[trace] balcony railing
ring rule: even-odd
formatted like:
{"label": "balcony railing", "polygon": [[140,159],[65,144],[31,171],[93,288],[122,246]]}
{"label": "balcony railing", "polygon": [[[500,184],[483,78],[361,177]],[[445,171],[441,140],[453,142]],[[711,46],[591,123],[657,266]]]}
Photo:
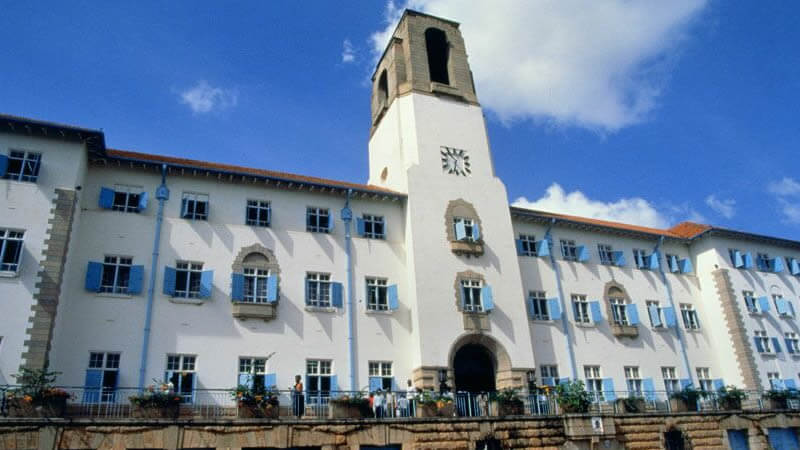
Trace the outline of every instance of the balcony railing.
{"label": "balcony railing", "polygon": [[[364,417],[375,420],[401,420],[422,416],[420,409],[439,411],[436,417],[486,417],[510,414],[506,411],[499,411],[498,403],[494,402],[490,393],[459,392],[447,394],[449,400],[438,404],[423,404],[419,393],[393,392],[378,394],[381,400],[373,400]],[[65,417],[72,418],[122,419],[135,418],[129,398],[141,392],[138,388],[120,388],[109,390],[85,389],[81,387],[61,387],[71,395],[67,402]],[[609,402],[609,393],[590,393],[591,402],[588,414],[624,414],[685,412],[675,409],[675,401],[671,401],[667,392],[649,393],[644,397],[630,395],[625,391],[613,393],[614,400]],[[185,396],[179,408],[178,419],[237,419],[238,415],[238,403],[229,389],[198,389]],[[303,393],[301,397],[290,391],[281,391],[277,393],[279,405],[278,419],[290,420],[303,419],[328,419],[331,414],[331,399],[360,395],[369,400],[370,395],[362,392]],[[521,393],[522,410],[512,410],[511,414],[527,416],[548,416],[562,414],[554,393]],[[779,409],[800,410],[800,400],[791,398],[783,402],[769,401],[764,392],[748,391],[741,403],[741,410],[750,411],[774,410]],[[708,393],[706,397],[698,400],[696,405],[690,405],[688,412],[712,412],[730,409],[715,393]],[[13,409],[12,402],[26,401],[18,396],[11,400],[9,396],[14,390],[15,386],[2,386],[0,390],[0,416],[7,418]],[[636,405],[637,412],[631,412],[630,405]],[[46,416],[43,412],[39,417]]]}

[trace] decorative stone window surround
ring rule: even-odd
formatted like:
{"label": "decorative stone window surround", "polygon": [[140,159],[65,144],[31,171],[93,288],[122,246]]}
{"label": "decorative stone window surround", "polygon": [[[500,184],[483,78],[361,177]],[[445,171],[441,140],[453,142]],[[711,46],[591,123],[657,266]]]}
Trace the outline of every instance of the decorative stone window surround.
{"label": "decorative stone window surround", "polygon": [[477,312],[469,312],[463,311],[461,303],[462,287],[462,280],[480,280],[482,286],[486,284],[486,280],[482,274],[468,270],[456,274],[454,285],[455,305],[458,311],[462,313],[464,329],[468,331],[486,331],[490,330],[489,313],[485,311]]}
{"label": "decorative stone window surround", "polygon": [[[462,199],[449,201],[444,217],[446,237],[450,244],[451,249],[456,255],[479,256],[484,253],[484,249],[483,245],[485,232],[477,212],[472,204]],[[457,241],[455,236],[454,221],[456,217],[471,219],[473,223],[480,231],[480,239],[474,242],[470,241]]]}
{"label": "decorative stone window surround", "polygon": [[614,281],[610,281],[604,285],[604,302],[609,325],[613,335],[619,338],[624,337],[628,337],[633,338],[638,337],[638,325],[621,325],[614,323],[612,310],[611,297],[618,298],[623,298],[626,304],[631,304],[632,301],[623,285]]}
{"label": "decorative stone window surround", "polygon": [[[278,277],[278,286],[280,286],[280,268],[273,251],[261,245],[256,243],[240,250],[232,265],[232,273],[243,273],[245,268],[268,270],[270,274]],[[234,317],[241,319],[255,318],[267,321],[276,318],[277,314],[277,303],[256,303],[233,301],[232,305]]]}

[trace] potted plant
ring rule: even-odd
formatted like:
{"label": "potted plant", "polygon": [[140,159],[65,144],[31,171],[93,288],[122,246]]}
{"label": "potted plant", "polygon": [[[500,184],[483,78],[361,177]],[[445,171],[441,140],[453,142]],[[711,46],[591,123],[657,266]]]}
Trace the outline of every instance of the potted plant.
{"label": "potted plant", "polygon": [[589,393],[585,389],[584,381],[578,380],[569,380],[559,384],[556,388],[556,400],[562,413],[584,413],[588,412],[591,401]]}
{"label": "potted plant", "polygon": [[262,418],[277,419],[279,416],[279,410],[280,406],[277,392],[275,386],[272,386],[268,389],[262,386],[252,389],[248,386],[244,385],[239,385],[231,391],[232,398],[237,402],[237,416],[240,418]]}
{"label": "potted plant", "polygon": [[626,413],[638,413],[645,412],[646,408],[646,402],[644,397],[638,396],[627,396],[629,397],[621,398],[616,400],[617,406],[617,411],[622,411]]}
{"label": "potted plant", "polygon": [[154,383],[150,385],[138,394],[128,397],[132,407],[131,413],[132,417],[139,418],[177,418],[179,414],[179,409],[181,401],[181,397],[175,393],[173,384],[154,380]]}
{"label": "potted plant", "polygon": [[742,401],[746,396],[745,392],[732,385],[719,388],[716,394],[719,408],[723,410],[742,410]]}
{"label": "potted plant", "polygon": [[329,418],[350,418],[354,419],[370,417],[372,413],[368,399],[364,397],[361,392],[354,392],[353,395],[344,395],[329,399]]}
{"label": "potted plant", "polygon": [[493,394],[491,399],[492,403],[491,411],[497,416],[501,416],[520,415],[524,414],[524,404],[516,389],[511,388],[507,388]]}
{"label": "potted plant", "polygon": [[57,388],[52,385],[60,372],[51,372],[46,369],[22,369],[19,374],[12,375],[18,382],[20,386],[5,393],[10,417],[64,417],[66,412],[67,400],[71,398],[70,394],[63,389]]}
{"label": "potted plant", "polygon": [[416,412],[417,417],[453,417],[455,413],[455,406],[452,398],[445,395],[436,394],[431,391],[425,391],[418,397]]}
{"label": "potted plant", "polygon": [[777,390],[773,389],[764,393],[763,397],[764,401],[763,409],[772,410],[781,410],[788,409],[788,400],[791,399],[798,398],[798,391],[793,389]]}
{"label": "potted plant", "polygon": [[687,386],[680,391],[676,391],[670,395],[669,405],[672,412],[679,412],[698,411],[698,400],[705,397],[708,394],[704,391],[698,390],[690,386]]}

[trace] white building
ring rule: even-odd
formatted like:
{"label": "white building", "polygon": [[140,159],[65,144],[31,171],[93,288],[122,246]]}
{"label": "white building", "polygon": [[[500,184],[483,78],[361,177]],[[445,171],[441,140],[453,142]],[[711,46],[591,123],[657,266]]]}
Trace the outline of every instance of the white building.
{"label": "white building", "polygon": [[19,367],[44,367],[60,371],[60,385],[136,387],[155,378],[173,378],[189,399],[194,389],[226,388],[259,375],[282,389],[292,385],[296,373],[305,376],[306,389],[339,390],[403,386],[409,378],[418,387],[438,387],[440,371],[459,390],[484,390],[578,378],[608,401],[620,390],[646,395],[691,384],[709,389],[722,383],[753,389],[796,385],[800,371],[795,304],[800,293],[800,242],[690,223],[663,230],[509,207],[505,185],[494,173],[483,115],[474,88],[463,41],[457,23],[407,10],[376,69],[373,89],[369,184],[357,184],[106,148],[103,132],[10,116],[0,116],[0,264],[0,383],[11,383]]}

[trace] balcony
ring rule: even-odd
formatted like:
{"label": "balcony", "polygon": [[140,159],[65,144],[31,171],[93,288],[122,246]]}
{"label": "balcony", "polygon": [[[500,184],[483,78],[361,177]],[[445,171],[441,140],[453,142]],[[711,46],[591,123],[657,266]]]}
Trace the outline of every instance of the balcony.
{"label": "balcony", "polygon": [[484,249],[482,241],[458,240],[450,241],[451,251],[456,255],[479,256],[483,255]]}
{"label": "balcony", "polygon": [[638,337],[638,326],[634,325],[619,323],[611,323],[610,325],[611,331],[613,335],[619,338],[624,337],[633,338]]}
{"label": "balcony", "polygon": [[234,318],[245,320],[250,319],[258,319],[268,321],[276,318],[277,312],[276,303],[264,303],[242,302],[234,301],[232,304],[232,314]]}

